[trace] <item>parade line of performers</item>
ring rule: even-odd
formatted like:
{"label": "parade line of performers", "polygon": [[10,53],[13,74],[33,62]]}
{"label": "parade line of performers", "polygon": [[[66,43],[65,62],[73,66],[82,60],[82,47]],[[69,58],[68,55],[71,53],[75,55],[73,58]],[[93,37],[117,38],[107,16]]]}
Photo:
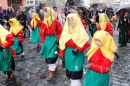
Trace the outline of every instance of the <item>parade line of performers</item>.
{"label": "parade line of performers", "polygon": [[[71,82],[70,86],[109,86],[109,72],[111,68],[114,58],[114,54],[118,57],[116,53],[117,47],[112,36],[113,36],[113,30],[114,28],[110,21],[115,21],[115,17],[114,17],[110,20],[107,15],[108,14],[102,13],[98,14],[95,10],[90,13],[91,18],[91,30],[92,40],[90,43],[89,37],[85,29],[87,25],[84,25],[84,21],[81,18],[77,13],[71,13],[67,15],[65,24],[63,29],[61,24],[58,20],[55,14],[54,10],[53,10],[49,7],[45,7],[43,11],[44,19],[44,20],[40,19],[39,15],[37,13],[33,13],[32,15],[32,19],[30,23],[30,26],[32,30],[32,34],[30,40],[32,43],[36,43],[38,44],[37,48],[39,51],[40,55],[44,58],[47,65],[49,74],[46,76],[46,80],[49,81],[53,79],[58,66],[56,64],[58,57],[62,60],[66,69],[66,75],[71,81]],[[10,28],[9,32],[7,29],[6,24],[7,23],[0,25],[0,71],[4,71],[2,72],[9,77],[6,79],[6,83],[13,81],[14,85],[17,86],[19,85],[13,72],[15,69],[15,63],[14,59],[15,55],[20,55],[20,60],[22,61],[26,60],[24,56],[24,51],[23,44],[24,40],[23,35],[23,30],[22,32],[23,27],[16,18],[12,18],[10,19],[9,20]],[[127,36],[123,30],[123,32],[120,30],[127,29],[127,24],[129,20],[124,18],[127,18],[127,11],[125,17],[122,17],[118,27],[119,27],[120,31],[119,42],[122,46],[126,46],[127,42],[124,38],[122,38]],[[82,85],[80,81],[83,75],[83,68],[86,68],[86,76],[83,83]],[[87,59],[87,64],[85,64],[85,60],[84,51],[89,48],[90,46],[90,50],[86,53]],[[98,26],[96,28],[96,22],[98,22]],[[42,43],[42,45],[40,48],[40,43]],[[98,19],[96,19],[96,16],[98,16]]]}

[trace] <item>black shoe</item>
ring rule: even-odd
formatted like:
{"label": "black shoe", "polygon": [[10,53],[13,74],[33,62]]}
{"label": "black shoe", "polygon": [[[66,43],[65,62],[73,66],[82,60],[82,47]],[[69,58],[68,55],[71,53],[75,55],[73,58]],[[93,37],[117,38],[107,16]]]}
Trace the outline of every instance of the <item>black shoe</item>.
{"label": "black shoe", "polygon": [[119,57],[120,59],[119,53],[118,55],[115,51],[114,54],[118,60]]}
{"label": "black shoe", "polygon": [[11,78],[7,78],[5,81],[5,83],[10,83],[11,82]]}
{"label": "black shoe", "polygon": [[127,44],[122,45],[125,47],[127,47]]}
{"label": "black shoe", "polygon": [[24,55],[21,55],[20,60],[20,61],[24,61],[25,59]]}
{"label": "black shoe", "polygon": [[123,47],[123,44],[122,44],[118,47]]}

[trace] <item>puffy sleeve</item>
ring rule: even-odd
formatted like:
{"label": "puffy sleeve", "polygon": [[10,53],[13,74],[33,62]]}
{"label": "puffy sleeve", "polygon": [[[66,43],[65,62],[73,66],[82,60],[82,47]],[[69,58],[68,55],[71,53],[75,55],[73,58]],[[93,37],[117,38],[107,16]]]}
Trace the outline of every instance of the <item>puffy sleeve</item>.
{"label": "puffy sleeve", "polygon": [[113,29],[113,27],[111,23],[107,23],[106,29],[108,30],[106,31],[112,31]]}
{"label": "puffy sleeve", "polygon": [[57,19],[56,22],[56,29],[57,39],[59,40],[63,29],[61,24]]}
{"label": "puffy sleeve", "polygon": [[39,19],[35,18],[39,25],[41,25],[43,21]]}
{"label": "puffy sleeve", "polygon": [[45,33],[45,24],[43,22],[40,28],[40,35],[42,42],[43,43],[44,43],[46,34]]}
{"label": "puffy sleeve", "polygon": [[106,27],[106,31],[112,36],[113,36],[113,27],[111,23],[108,23]]}
{"label": "puffy sleeve", "polygon": [[6,41],[8,41],[2,45],[3,48],[7,48],[11,46],[12,44],[13,46],[14,41],[13,36],[10,34],[9,33],[6,37]]}
{"label": "puffy sleeve", "polygon": [[59,53],[61,57],[64,57],[64,50],[61,50],[60,48]]}
{"label": "puffy sleeve", "polygon": [[109,71],[111,67],[112,62],[108,59],[106,58],[104,58],[103,61],[103,63],[99,65],[98,64],[94,64],[94,63],[91,65],[89,69],[100,73],[105,73],[109,72]]}
{"label": "puffy sleeve", "polygon": [[84,19],[80,18],[83,25],[86,30],[87,24]]}
{"label": "puffy sleeve", "polygon": [[19,40],[19,41],[24,42],[23,33],[23,31],[21,29],[17,35]]}
{"label": "puffy sleeve", "polygon": [[81,52],[88,48],[90,46],[90,42],[88,42],[90,41],[86,42],[82,48],[79,48],[79,52]]}

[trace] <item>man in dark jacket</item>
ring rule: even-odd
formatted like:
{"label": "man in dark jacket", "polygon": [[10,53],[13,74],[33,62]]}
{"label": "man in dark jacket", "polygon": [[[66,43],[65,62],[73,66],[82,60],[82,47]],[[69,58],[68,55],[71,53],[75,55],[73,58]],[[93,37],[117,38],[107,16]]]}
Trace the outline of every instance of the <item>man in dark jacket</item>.
{"label": "man in dark jacket", "polygon": [[113,10],[112,9],[107,7],[108,6],[105,6],[103,12],[104,13],[109,17],[107,18],[111,18],[114,14]]}
{"label": "man in dark jacket", "polygon": [[23,11],[21,11],[21,15],[20,13],[17,18],[18,20],[24,28],[23,27],[24,36],[25,38],[25,34],[26,22],[27,21],[26,16]]}
{"label": "man in dark jacket", "polygon": [[46,3],[40,3],[39,6],[36,7],[36,12],[40,17],[41,20],[45,19],[44,18],[43,14],[41,13],[42,11],[40,10],[44,10],[45,4]]}
{"label": "man in dark jacket", "polygon": [[2,6],[0,4],[0,24],[4,18],[3,15],[2,10]]}
{"label": "man in dark jacket", "polygon": [[89,30],[91,34],[92,38],[95,32],[96,32],[97,24],[99,21],[99,14],[98,16],[99,11],[97,10],[98,6],[97,4],[93,4],[92,7],[92,9],[89,13],[89,17],[90,19],[89,24],[90,22],[89,26]]}

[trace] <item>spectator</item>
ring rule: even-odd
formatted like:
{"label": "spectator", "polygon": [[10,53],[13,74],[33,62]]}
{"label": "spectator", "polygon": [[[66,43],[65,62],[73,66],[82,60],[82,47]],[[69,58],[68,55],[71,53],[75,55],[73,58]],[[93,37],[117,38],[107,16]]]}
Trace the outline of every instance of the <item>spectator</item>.
{"label": "spectator", "polygon": [[0,4],[0,24],[3,18],[2,6]]}
{"label": "spectator", "polygon": [[22,14],[19,14],[17,18],[18,20],[24,28],[23,27],[24,36],[25,38],[25,34],[26,22],[27,18],[26,20],[26,16],[23,11],[19,12]]}

